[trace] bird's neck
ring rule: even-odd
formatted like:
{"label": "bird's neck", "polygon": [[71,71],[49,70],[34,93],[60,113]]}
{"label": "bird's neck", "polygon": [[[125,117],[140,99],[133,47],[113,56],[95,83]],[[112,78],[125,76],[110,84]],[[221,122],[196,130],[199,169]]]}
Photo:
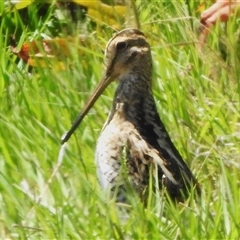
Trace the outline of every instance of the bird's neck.
{"label": "bird's neck", "polygon": [[121,105],[122,110],[122,114],[125,120],[131,121],[133,122],[137,122],[144,117],[149,109],[152,109],[152,111],[156,111],[156,107],[153,98],[151,87],[151,79],[150,77],[138,74],[131,74],[122,77],[119,81],[119,84],[116,90],[112,108],[108,121],[112,120],[111,119],[117,111],[118,106]]}

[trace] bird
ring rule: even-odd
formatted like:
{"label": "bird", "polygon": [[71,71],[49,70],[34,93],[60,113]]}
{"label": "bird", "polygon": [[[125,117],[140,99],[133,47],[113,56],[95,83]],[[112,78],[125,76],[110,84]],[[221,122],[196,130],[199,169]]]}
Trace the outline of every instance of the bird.
{"label": "bird", "polygon": [[184,201],[188,196],[193,188],[198,195],[200,192],[200,187],[196,179],[174,145],[158,113],[152,90],[152,65],[151,48],[143,32],[137,29],[131,28],[127,28],[117,33],[111,38],[107,44],[105,52],[105,73],[101,81],[72,126],[72,127],[62,139],[62,145],[66,142],[103,92],[111,82],[117,81],[118,85],[113,100],[111,110],[101,132],[96,145],[95,160],[99,182],[103,189],[110,194],[110,196],[115,197],[117,202],[127,202],[127,190],[130,186],[142,199],[146,199],[146,196],[149,192],[151,179],[154,179],[155,187],[156,190],[166,189],[169,199],[176,201]]}

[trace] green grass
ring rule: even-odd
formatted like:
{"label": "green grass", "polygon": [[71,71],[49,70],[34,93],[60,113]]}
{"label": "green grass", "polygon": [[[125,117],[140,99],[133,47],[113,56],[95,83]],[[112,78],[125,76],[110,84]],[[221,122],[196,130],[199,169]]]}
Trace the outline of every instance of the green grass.
{"label": "green grass", "polygon": [[[166,201],[162,201],[161,194],[152,194],[145,209],[136,196],[132,197],[130,206],[117,207],[115,203],[107,199],[97,181],[94,162],[94,151],[98,137],[111,105],[116,83],[114,83],[107,89],[81,124],[68,143],[63,162],[54,177],[51,176],[57,164],[61,136],[67,131],[99,81],[104,71],[103,64],[103,54],[104,46],[112,34],[111,28],[95,26],[87,19],[71,30],[75,36],[81,31],[87,39],[84,47],[72,43],[72,53],[69,59],[64,59],[66,71],[53,68],[35,68],[29,73],[26,65],[10,52],[8,40],[11,34],[16,33],[20,47],[23,42],[39,38],[44,34],[52,37],[47,23],[51,22],[51,8],[43,20],[35,19],[35,4],[30,5],[28,12],[31,23],[26,27],[18,13],[3,12],[3,2],[0,3],[2,11],[0,31],[0,171],[0,238],[19,239],[238,239],[240,235],[240,195],[239,191],[240,151],[240,87],[239,44],[235,39],[239,39],[238,20],[233,18],[226,26],[220,24],[212,30],[205,46],[199,51],[194,43],[199,40],[196,35],[199,15],[189,18],[189,8],[192,14],[196,14],[197,3],[187,6],[182,2],[172,1],[172,4],[156,1],[151,4],[138,0],[137,7],[142,28],[151,43],[154,66],[154,82],[153,91],[160,115],[175,144],[201,184],[202,194],[200,201],[189,199],[186,203],[175,206]],[[59,64],[50,60],[50,66]],[[76,54],[80,46],[82,54]],[[222,59],[224,50],[227,59]]]}

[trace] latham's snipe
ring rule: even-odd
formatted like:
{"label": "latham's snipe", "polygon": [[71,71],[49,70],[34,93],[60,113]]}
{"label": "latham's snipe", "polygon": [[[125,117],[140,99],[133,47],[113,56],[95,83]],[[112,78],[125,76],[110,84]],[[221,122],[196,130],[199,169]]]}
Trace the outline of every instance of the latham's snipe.
{"label": "latham's snipe", "polygon": [[[87,103],[70,130],[62,140],[62,143],[66,142],[98,98],[109,84],[116,79],[118,80],[118,86],[114,98],[111,111],[99,137],[97,143],[95,159],[96,161],[99,180],[102,187],[112,192],[117,191],[117,201],[125,201],[126,174],[131,186],[141,195],[148,189],[150,173],[157,172],[158,185],[167,189],[170,197],[176,200],[181,200],[188,195],[188,191],[191,186],[195,187],[196,192],[200,192],[197,182],[186,164],[172,142],[157,112],[152,92],[152,63],[150,46],[142,32],[136,29],[125,29],[116,34],[108,43],[105,52],[106,70],[105,75],[92,96]],[[126,170],[124,175],[122,168]]]}

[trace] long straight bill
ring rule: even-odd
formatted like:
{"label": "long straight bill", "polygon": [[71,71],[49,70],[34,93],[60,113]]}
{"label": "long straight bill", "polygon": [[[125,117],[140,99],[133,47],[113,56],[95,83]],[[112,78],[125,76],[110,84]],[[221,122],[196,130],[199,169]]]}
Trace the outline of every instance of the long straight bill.
{"label": "long straight bill", "polygon": [[61,139],[61,143],[62,145],[69,140],[69,139],[79,125],[81,123],[85,116],[89,111],[102,93],[111,82],[111,80],[112,80],[110,76],[105,76],[101,81],[92,95],[89,99],[82,111],[79,114],[77,118],[73,124],[72,125],[70,129]]}

